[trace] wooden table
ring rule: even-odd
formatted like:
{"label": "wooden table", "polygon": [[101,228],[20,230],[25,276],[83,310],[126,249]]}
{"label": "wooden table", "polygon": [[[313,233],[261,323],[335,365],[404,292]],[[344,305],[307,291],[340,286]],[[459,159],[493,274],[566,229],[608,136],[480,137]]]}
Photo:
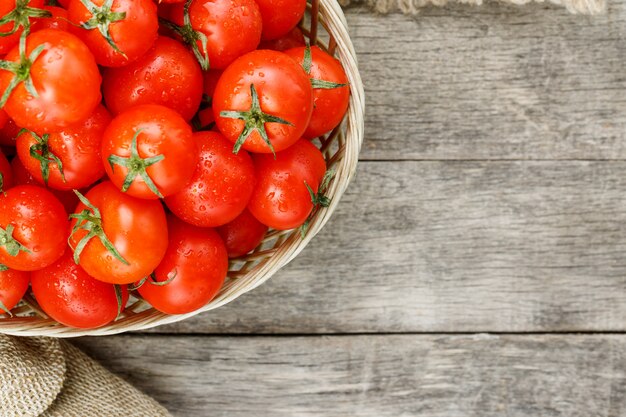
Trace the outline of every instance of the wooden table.
{"label": "wooden table", "polygon": [[187,321],[146,333],[76,341],[103,364],[159,400],[177,416],[418,416],[439,417],[476,416],[626,416],[626,23],[626,1],[614,1],[605,17],[580,17],[546,5],[429,8],[419,17],[375,16],[358,3],[346,10],[368,95],[366,138],[357,177],[332,220],[301,256],[268,283],[223,308]]}

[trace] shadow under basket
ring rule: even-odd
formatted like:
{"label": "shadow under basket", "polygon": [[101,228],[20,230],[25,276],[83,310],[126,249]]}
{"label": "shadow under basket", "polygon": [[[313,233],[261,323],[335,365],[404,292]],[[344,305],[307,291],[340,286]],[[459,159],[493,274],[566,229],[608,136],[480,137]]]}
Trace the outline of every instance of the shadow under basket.
{"label": "shadow under basket", "polygon": [[318,209],[314,214],[304,239],[298,229],[287,231],[270,230],[259,247],[246,256],[230,261],[229,272],[223,287],[215,298],[201,309],[185,315],[167,315],[154,309],[133,292],[124,311],[117,320],[101,328],[86,330],[67,327],[47,317],[29,292],[21,304],[12,311],[13,316],[0,315],[0,333],[24,336],[70,337],[108,335],[151,328],[184,320],[200,313],[220,307],[262,284],[299,254],[322,228],[332,215],[355,172],[364,132],[364,96],[363,85],[358,71],[356,54],[349,36],[344,14],[336,0],[311,0],[307,5],[307,12],[301,26],[306,37],[314,44],[334,55],[342,63],[350,83],[351,95],[348,111],[341,125],[331,133],[312,141],[324,154],[328,167],[336,172],[326,194],[331,200],[330,207]]}

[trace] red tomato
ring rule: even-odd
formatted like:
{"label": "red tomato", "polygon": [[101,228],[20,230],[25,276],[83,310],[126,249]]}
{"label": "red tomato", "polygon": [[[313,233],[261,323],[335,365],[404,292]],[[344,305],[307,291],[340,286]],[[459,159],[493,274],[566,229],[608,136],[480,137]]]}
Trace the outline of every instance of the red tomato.
{"label": "red tomato", "polygon": [[135,107],[117,116],[106,130],[102,143],[102,156],[108,176],[117,187],[131,196],[144,199],[155,199],[170,195],[179,191],[189,183],[193,176],[198,159],[198,152],[196,144],[192,137],[191,128],[178,113],[166,107],[155,105],[145,105]]}
{"label": "red tomato", "polygon": [[3,265],[0,265],[0,314],[7,313],[16,306],[23,297],[28,289],[31,274],[27,272],[10,269]]}
{"label": "red tomato", "polygon": [[22,133],[17,140],[17,153],[23,165],[39,183],[45,184],[52,188],[60,190],[69,190],[83,188],[92,184],[104,175],[104,168],[100,152],[102,138],[104,131],[111,119],[109,112],[100,104],[89,118],[55,133],[39,135],[33,132]]}
{"label": "red tomato", "polygon": [[[4,108],[7,113],[18,125],[38,133],[46,133],[64,128],[87,118],[94,110],[101,100],[100,88],[101,77],[93,56],[85,45],[75,36],[63,31],[46,29],[30,34],[26,40],[26,55],[21,57],[18,46],[11,50],[5,58],[6,61],[20,63],[25,68],[33,61],[30,70],[26,72],[26,77],[30,76],[35,90],[28,92],[26,80],[7,70],[0,70],[0,91],[4,91],[8,99]],[[8,93],[6,91],[12,80],[17,77],[21,81],[16,88]]]}
{"label": "red tomato", "polygon": [[203,72],[203,93],[205,101],[208,101],[208,104],[212,104],[212,99],[214,95],[217,84],[219,80],[222,75],[223,71],[219,70],[212,70]]}
{"label": "red tomato", "polygon": [[56,0],[63,8],[67,9],[69,5],[71,0]]}
{"label": "red tomato", "polygon": [[276,39],[270,40],[262,40],[258,48],[259,49],[269,49],[277,51],[286,51],[286,50],[302,46],[305,46],[305,39],[303,33],[300,28],[295,27],[285,35]]}
{"label": "red tomato", "polygon": [[181,43],[166,37],[159,37],[150,51],[136,62],[122,68],[105,69],[103,75],[103,88],[105,101],[108,107],[114,114],[118,114],[134,106],[144,104],[159,104],[170,108],[180,113],[185,120],[189,121],[199,108],[202,97],[202,72],[197,62],[193,56]]}
{"label": "red tomato", "polygon": [[[142,297],[158,310],[167,314],[183,314],[192,312],[206,305],[218,292],[222,286],[228,270],[228,259],[226,249],[220,237],[214,230],[206,228],[200,228],[187,224],[172,216],[168,216],[169,234],[169,245],[165,256],[155,271],[153,277],[149,278],[138,290]],[[163,285],[155,285],[154,283],[168,282]]]}
{"label": "red tomato", "polygon": [[316,46],[309,48],[310,54],[307,55],[307,47],[302,47],[289,50],[285,52],[302,65],[309,74],[313,87],[314,107],[310,123],[303,136],[308,139],[320,136],[334,129],[343,119],[349,105],[350,91],[348,84],[348,79],[340,62]]}
{"label": "red tomato", "polygon": [[60,202],[48,191],[40,187],[29,185],[20,185],[12,188],[0,194],[0,263],[17,270],[30,271],[41,269],[55,262],[63,253],[65,249],[67,236],[69,231],[66,212]]}
{"label": "red tomato", "polygon": [[254,160],[257,183],[250,200],[248,207],[249,211],[262,223],[277,230],[287,230],[301,226],[306,220],[314,208],[313,202],[307,184],[316,195],[326,170],[326,165],[322,154],[313,144],[305,140],[300,140],[290,148],[277,154],[275,159],[270,155],[255,155]]}
{"label": "red tomato", "polygon": [[254,168],[251,157],[245,152],[232,154],[231,143],[220,134],[215,132],[197,132],[193,136],[200,149],[199,158],[193,179],[179,192],[164,199],[168,207],[176,216],[189,223],[201,227],[213,227],[225,224],[237,217],[246,207],[255,183]]}
{"label": "red tomato", "polygon": [[[238,57],[256,49],[261,39],[262,25],[262,20],[258,5],[254,0],[191,0],[189,7],[190,26],[184,25],[184,3],[172,7],[169,12],[170,19],[180,27],[179,32],[185,39],[192,39],[194,43],[192,47],[205,70],[211,68],[224,69]],[[202,41],[203,36],[206,41],[206,55]]]}
{"label": "red tomato", "polygon": [[150,274],[162,260],[167,247],[167,227],[165,213],[159,201],[137,199],[120,192],[111,182],[106,181],[95,186],[84,196],[73,214],[72,231],[69,243],[74,252],[74,257],[88,274],[101,281],[118,284],[126,284],[134,282]]}
{"label": "red tomato", "polygon": [[105,66],[116,67],[124,66],[142,57],[151,47],[157,38],[158,25],[157,6],[150,0],[117,0],[113,2],[104,0],[90,0],[92,7],[87,7],[83,4],[83,0],[71,0],[68,9],[69,19],[73,24],[71,28],[74,33],[81,38],[93,53],[98,64]]}
{"label": "red tomato", "polygon": [[12,187],[14,183],[13,174],[11,167],[7,159],[1,151],[0,154],[0,193]]}
{"label": "red tomato", "polygon": [[239,216],[229,223],[219,227],[216,230],[225,243],[229,257],[234,258],[242,256],[248,253],[257,247],[262,241],[269,228],[261,223],[246,209]]}
{"label": "red tomato", "polygon": [[[0,25],[0,33],[8,35],[0,36],[0,56],[5,54],[15,46],[17,45],[25,25],[30,23],[32,18],[42,14],[40,9],[42,9],[44,4],[44,0],[39,0],[21,1],[18,8],[16,0],[2,0],[0,3],[0,17],[4,18],[11,17],[10,21],[4,24]],[[16,31],[12,34],[8,34],[14,30]]]}
{"label": "red tomato", "polygon": [[[7,116],[8,119],[2,128],[0,128],[0,145],[9,146],[16,146],[16,139],[21,128],[16,125],[14,121]],[[5,114],[7,113],[1,112]]]}
{"label": "red tomato", "polygon": [[[7,114],[1,108],[0,110],[0,129],[3,129],[6,125],[10,119],[9,118]],[[1,141],[0,143],[1,145]]]}
{"label": "red tomato", "polygon": [[52,6],[44,6],[42,9],[51,13],[51,17],[47,17],[35,19],[32,25],[32,32],[44,29],[55,29],[67,31],[69,28],[68,17],[68,13],[66,9],[60,7]]}
{"label": "red tomato", "polygon": [[278,152],[289,147],[301,137],[309,123],[312,110],[312,87],[307,75],[298,64],[284,53],[266,50],[252,52],[239,58],[224,71],[217,84],[213,99],[213,109],[218,128],[228,139],[235,143],[235,153],[242,147],[252,152],[265,153]]}
{"label": "red tomato", "polygon": [[99,281],[90,276],[78,265],[73,260],[71,251],[67,250],[64,256],[52,265],[44,269],[32,273],[32,291],[40,307],[53,319],[67,326],[86,329],[101,327],[115,320],[128,300],[128,292],[126,287],[118,287],[118,295],[114,285]]}
{"label": "red tomato", "polygon": [[263,28],[262,39],[267,40],[276,39],[287,34],[292,29],[302,20],[306,9],[306,0],[256,0],[261,12],[263,23]]}

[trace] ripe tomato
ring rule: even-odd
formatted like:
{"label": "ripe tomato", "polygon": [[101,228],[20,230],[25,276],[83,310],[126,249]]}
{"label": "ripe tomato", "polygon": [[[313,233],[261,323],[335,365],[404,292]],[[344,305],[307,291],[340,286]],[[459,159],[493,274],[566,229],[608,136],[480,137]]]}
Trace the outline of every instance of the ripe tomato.
{"label": "ripe tomato", "polygon": [[246,209],[239,216],[229,223],[215,229],[224,241],[230,258],[234,258],[242,256],[248,253],[257,247],[262,241],[269,228],[261,223]]}
{"label": "ripe tomato", "polygon": [[41,8],[46,11],[50,12],[51,16],[35,19],[32,24],[32,32],[44,29],[55,29],[67,31],[69,28],[68,17],[68,13],[66,9],[60,7],[52,6],[45,6]]}
{"label": "ripe tomato", "polygon": [[12,187],[14,183],[13,174],[11,167],[7,159],[0,150],[0,193]]}
{"label": "ripe tomato", "polygon": [[149,50],[157,38],[158,25],[157,6],[150,0],[117,0],[113,1],[101,0],[90,0],[91,5],[87,8],[82,0],[71,0],[68,9],[69,20],[73,23],[71,28],[74,33],[81,38],[93,53],[98,64],[104,66],[117,67],[126,65],[140,58]]}
{"label": "ripe tomato", "polygon": [[269,49],[277,51],[286,51],[286,50],[298,47],[305,46],[305,39],[302,31],[299,27],[295,27],[285,35],[276,39],[270,40],[262,40],[258,48],[259,49]]}
{"label": "ripe tomato", "polygon": [[31,271],[43,268],[55,262],[64,252],[69,229],[65,210],[59,201],[48,191],[40,187],[29,185],[20,185],[12,188],[0,194],[0,264],[4,264],[10,268],[22,271]]}
{"label": "ripe tomato", "polygon": [[[9,120],[10,120],[7,114],[1,108],[0,110],[0,129],[3,129],[6,125]],[[0,143],[1,145],[1,141]]]}
{"label": "ripe tomato", "polygon": [[[17,125],[41,134],[61,129],[85,119],[92,113],[101,100],[100,88],[101,77],[93,56],[86,46],[75,36],[63,31],[47,29],[30,34],[26,39],[26,53],[20,53],[20,46],[13,49],[5,56],[6,61],[18,63],[21,69],[16,74],[8,70],[0,70],[0,91],[4,91],[0,104]],[[20,82],[12,91],[9,86],[14,79]],[[28,79],[32,80],[32,88],[28,88]]]}
{"label": "ripe tomato", "polygon": [[111,119],[109,112],[100,104],[89,118],[55,133],[39,135],[33,132],[24,132],[17,138],[17,153],[23,165],[39,183],[45,184],[52,188],[60,190],[69,190],[83,188],[92,184],[104,175],[104,168],[100,152],[102,138],[104,131]]}
{"label": "ripe tomato", "polygon": [[160,104],[179,112],[185,120],[189,121],[199,108],[202,97],[202,73],[199,65],[191,53],[181,43],[166,37],[159,37],[152,48],[141,58],[135,62],[122,68],[105,69],[103,73],[103,88],[105,101],[108,107],[114,114],[118,114],[134,106],[144,104]]}
{"label": "ripe tomato", "polygon": [[0,17],[9,21],[0,26],[0,32],[3,36],[0,36],[0,56],[5,54],[15,46],[17,45],[25,25],[29,25],[34,17],[41,16],[47,14],[40,12],[44,5],[44,0],[3,0],[0,4]]}
{"label": "ripe tomato", "polygon": [[151,277],[138,289],[140,295],[156,309],[167,314],[185,314],[196,310],[204,306],[217,294],[224,282],[228,269],[228,258],[225,246],[218,234],[213,229],[196,227],[185,223],[173,216],[168,216],[169,237],[169,245],[165,256]]}
{"label": "ripe tomato", "polygon": [[286,230],[301,226],[306,220],[314,208],[314,203],[311,192],[316,196],[327,167],[322,154],[313,144],[305,140],[300,140],[290,148],[276,154],[276,160],[270,155],[255,155],[254,160],[257,183],[250,200],[248,207],[249,211],[262,223],[277,230]]}
{"label": "ripe tomato", "polygon": [[230,142],[217,132],[196,132],[193,137],[200,149],[199,157],[193,178],[182,190],[165,199],[168,208],[181,219],[191,224],[202,227],[213,227],[225,224],[237,217],[245,208],[248,202],[255,183],[254,166],[250,157],[245,151],[238,154],[232,154]]}
{"label": "ripe tomato", "polygon": [[120,192],[111,182],[107,181],[94,186],[85,196],[78,196],[82,199],[72,216],[72,232],[68,242],[74,251],[74,258],[89,275],[101,281],[118,284],[126,284],[134,282],[150,274],[163,258],[167,247],[167,227],[165,213],[160,202],[156,201],[136,199]]}
{"label": "ripe tomato", "polygon": [[90,276],[78,265],[73,260],[71,251],[67,250],[62,258],[53,264],[41,270],[33,272],[31,279],[32,291],[40,307],[53,319],[67,326],[86,329],[101,327],[115,320],[128,300],[128,290],[124,287],[120,287],[116,290],[114,285],[99,281]]}
{"label": "ripe tomato", "polygon": [[102,143],[102,156],[106,171],[112,182],[121,190],[131,196],[144,199],[156,199],[176,193],[185,187],[193,177],[198,159],[198,152],[190,127],[179,114],[169,108],[157,105],[145,105],[135,107],[117,116],[106,129]]}
{"label": "ripe tomato", "polygon": [[313,88],[314,107],[310,123],[303,136],[308,139],[320,136],[334,129],[343,119],[349,105],[350,91],[348,84],[348,79],[340,62],[316,46],[310,47],[301,47],[289,50],[285,52],[303,66],[310,77]]}
{"label": "ripe tomato", "polygon": [[28,289],[31,274],[27,272],[10,269],[4,265],[0,265],[0,314],[9,313],[19,302],[25,294]]}
{"label": "ripe tomato", "polygon": [[284,53],[266,50],[258,50],[240,57],[224,71],[217,84],[213,99],[213,108],[217,126],[222,133],[235,144],[234,151],[238,152],[241,147],[251,152],[264,153],[278,152],[289,147],[301,137],[309,123],[312,110],[312,87],[307,75],[298,64]]}
{"label": "ripe tomato", "polygon": [[261,12],[263,24],[262,40],[266,40],[277,39],[286,34],[297,25],[303,17],[306,9],[306,0],[256,0]]}
{"label": "ripe tomato", "polygon": [[[8,119],[2,128],[0,128],[0,145],[9,146],[16,146],[16,139],[21,128],[17,126],[13,120],[9,118],[7,114],[7,119]],[[6,112],[0,111],[5,114]]]}
{"label": "ripe tomato", "polygon": [[[178,27],[177,32],[185,39],[189,39],[193,42],[192,47],[204,70],[211,68],[224,69],[238,57],[256,49],[261,39],[262,25],[262,20],[258,4],[253,0],[192,0],[188,6],[182,3],[174,6],[169,10],[169,17]],[[189,25],[185,24],[185,8],[188,8]],[[202,42],[206,42],[206,54],[205,46]],[[208,55],[208,63],[206,59]]]}

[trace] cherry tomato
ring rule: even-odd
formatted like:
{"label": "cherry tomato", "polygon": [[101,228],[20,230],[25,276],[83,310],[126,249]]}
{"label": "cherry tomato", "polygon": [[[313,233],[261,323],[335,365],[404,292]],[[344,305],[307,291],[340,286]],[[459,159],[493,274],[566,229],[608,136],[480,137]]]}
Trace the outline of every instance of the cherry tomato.
{"label": "cherry tomato", "polygon": [[259,50],[240,57],[224,71],[217,84],[213,99],[213,109],[218,128],[228,139],[235,143],[235,153],[242,147],[250,152],[265,153],[278,152],[289,147],[301,137],[309,123],[313,105],[312,87],[309,78],[301,66],[284,53],[267,50]]}
{"label": "cherry tomato", "polygon": [[6,125],[10,119],[9,118],[7,114],[1,108],[0,110],[0,129],[3,129]]}
{"label": "cherry tomato", "polygon": [[262,39],[265,40],[277,39],[285,35],[297,25],[303,17],[306,9],[306,0],[256,0],[261,12],[263,23],[263,28]]}
{"label": "cherry tomato", "polygon": [[106,171],[112,182],[121,190],[131,196],[144,199],[155,199],[170,195],[179,191],[189,183],[193,176],[198,160],[198,152],[190,127],[179,114],[169,108],[157,105],[144,105],[135,107],[117,116],[106,130],[102,143],[102,156]]}
{"label": "cherry tomato", "polygon": [[[16,139],[22,127],[17,126],[14,121],[7,116],[8,119],[2,128],[0,128],[0,145],[9,146],[16,146]],[[0,112],[6,113],[0,110]]]}
{"label": "cherry tomato", "polygon": [[74,33],[81,38],[93,53],[97,62],[102,66],[117,67],[126,65],[140,58],[150,49],[157,38],[158,26],[157,6],[150,0],[116,0],[112,3],[105,0],[90,0],[92,7],[86,7],[81,0],[71,0],[68,9],[69,20],[74,24],[71,28]]}
{"label": "cherry tomato", "polygon": [[102,138],[104,131],[111,119],[109,112],[100,104],[89,118],[55,133],[39,135],[33,132],[24,132],[17,138],[17,148],[18,156],[24,166],[39,182],[47,185],[51,188],[62,190],[78,189],[89,186],[102,177],[105,173],[100,152]]}
{"label": "cherry tomato", "polygon": [[64,252],[69,229],[65,210],[59,201],[48,191],[40,187],[29,185],[18,185],[0,194],[0,264],[4,264],[10,268],[22,271],[31,271],[43,268],[55,262]]}
{"label": "cherry tomato", "polygon": [[334,129],[343,119],[349,105],[350,91],[348,84],[348,79],[340,62],[315,45],[307,50],[307,47],[301,47],[289,50],[285,53],[307,68],[313,87],[314,106],[312,116],[308,127],[303,136],[308,139],[320,136]]}
{"label": "cherry tomato", "polygon": [[57,0],[57,1],[63,8],[67,9],[69,5],[71,0]]}
{"label": "cherry tomato", "polygon": [[279,38],[271,40],[262,40],[258,48],[259,49],[268,49],[278,51],[286,51],[286,50],[298,47],[305,46],[305,39],[302,31],[299,27],[294,27],[291,31]]}
{"label": "cherry tomato", "polygon": [[4,154],[0,151],[0,193],[12,187],[14,183],[13,173],[10,165],[7,159]]}
{"label": "cherry tomato", "polygon": [[44,29],[55,29],[67,31],[69,28],[68,17],[68,13],[66,9],[60,7],[54,6],[45,6],[41,8],[46,11],[50,12],[51,17],[47,17],[39,18],[34,20],[32,26],[32,32]]}
{"label": "cherry tomato", "polygon": [[185,120],[189,121],[199,108],[202,97],[202,72],[197,62],[193,56],[181,43],[166,37],[159,37],[150,51],[136,62],[122,68],[105,69],[103,77],[103,88],[105,101],[108,107],[114,114],[118,114],[134,106],[144,104],[159,104],[170,108],[180,113]]}
{"label": "cherry tomato", "polygon": [[10,269],[3,265],[0,265],[0,314],[7,313],[16,306],[26,293],[28,289],[31,274],[27,272]]}
{"label": "cherry tomato", "polygon": [[[173,216],[168,216],[169,234],[169,245],[165,256],[155,271],[153,277],[147,279],[145,283],[138,289],[140,295],[156,309],[167,314],[185,314],[201,308],[214,298],[222,286],[228,270],[228,258],[225,246],[218,234],[213,229],[196,227],[185,223]],[[163,285],[154,285],[163,282],[168,282]]]}
{"label": "cherry tomato", "polygon": [[257,247],[262,241],[269,228],[261,223],[246,209],[239,216],[229,223],[219,227],[216,230],[225,243],[229,257],[234,258],[242,256],[248,253]]}
{"label": "cherry tomato", "polygon": [[[26,40],[26,55],[21,55],[19,46],[10,51],[4,59],[10,62],[21,63],[23,71],[33,61],[28,72],[35,90],[29,93],[25,81],[20,82],[9,94],[4,109],[17,125],[39,133],[46,133],[64,128],[87,118],[95,109],[101,100],[100,86],[101,82],[100,74],[92,54],[80,39],[64,31],[45,29],[30,34]],[[0,70],[0,91],[6,91],[12,80],[19,76],[7,70]]]}
{"label": "cherry tomato", "polygon": [[72,216],[72,233],[68,242],[74,251],[74,257],[88,274],[101,281],[118,284],[126,284],[134,282],[150,274],[162,260],[167,247],[167,227],[165,213],[159,201],[137,199],[120,192],[111,182],[105,181],[95,186],[84,196]]}
{"label": "cherry tomato", "polygon": [[88,275],[80,265],[75,264],[72,258],[72,252],[68,249],[62,258],[53,264],[41,270],[33,272],[31,279],[32,291],[40,307],[53,319],[67,326],[86,329],[100,327],[114,321],[128,300],[128,292],[126,287],[118,287],[120,300],[114,285],[102,282]]}
{"label": "cherry tomato", "polygon": [[257,183],[250,200],[248,207],[249,211],[262,223],[277,230],[286,230],[301,226],[306,220],[314,208],[313,200],[307,185],[313,193],[317,194],[321,182],[324,176],[326,168],[325,161],[322,154],[313,144],[305,140],[300,140],[291,147],[277,154],[275,159],[270,155],[255,155],[254,160]]}
{"label": "cherry tomato", "polygon": [[[192,0],[188,10],[191,27],[185,26],[184,17],[185,5],[181,3],[171,8],[169,12],[170,18],[173,22],[180,27],[179,31],[191,34],[195,39],[195,44],[191,46],[201,58],[205,70],[210,68],[221,69],[225,68],[237,58],[256,49],[261,39],[262,25],[262,20],[258,5],[254,0]],[[206,39],[206,55],[202,43],[198,37],[197,33],[201,33]],[[204,61],[208,55],[208,62]]]}
{"label": "cherry tomato", "polygon": [[193,225],[204,227],[213,227],[225,224],[237,217],[245,208],[248,202],[255,183],[254,166],[250,157],[245,151],[238,154],[232,154],[231,143],[220,134],[215,132],[197,132],[193,136],[200,149],[199,158],[194,176],[191,181],[180,191],[165,199],[168,208],[181,219]]}
{"label": "cherry tomato", "polygon": [[[16,31],[12,34],[0,36],[0,56],[9,52],[13,47],[17,45],[24,28],[24,24],[32,21],[34,17],[41,14],[40,11],[44,5],[44,0],[19,1],[20,5],[17,0],[2,0],[0,3],[0,17],[4,18],[12,13],[13,19],[4,24],[0,25],[0,33],[7,34],[14,30]],[[15,29],[16,23],[18,27]]]}

